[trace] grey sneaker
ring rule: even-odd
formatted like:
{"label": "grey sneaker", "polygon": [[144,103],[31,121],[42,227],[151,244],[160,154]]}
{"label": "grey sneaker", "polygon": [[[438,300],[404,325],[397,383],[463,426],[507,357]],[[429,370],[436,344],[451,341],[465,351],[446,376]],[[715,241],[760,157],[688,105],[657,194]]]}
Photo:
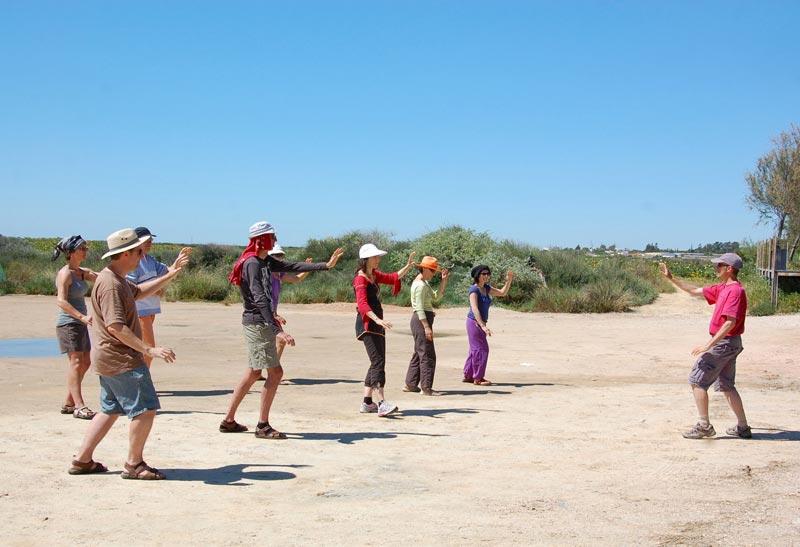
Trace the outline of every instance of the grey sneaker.
{"label": "grey sneaker", "polygon": [[737,425],[731,427],[726,430],[726,434],[732,436],[744,439],[752,439],[752,434],[751,429],[748,425],[742,428]]}
{"label": "grey sneaker", "polygon": [[360,408],[359,412],[362,413],[376,413],[380,410],[379,409],[378,405],[374,402],[369,404],[362,402]]}
{"label": "grey sneaker", "polygon": [[704,426],[697,422],[691,429],[687,431],[682,434],[684,438],[691,439],[699,439],[707,437],[712,437],[716,435],[713,425]]}
{"label": "grey sneaker", "polygon": [[378,416],[383,417],[387,416],[398,410],[398,406],[384,400],[379,404],[378,409]]}

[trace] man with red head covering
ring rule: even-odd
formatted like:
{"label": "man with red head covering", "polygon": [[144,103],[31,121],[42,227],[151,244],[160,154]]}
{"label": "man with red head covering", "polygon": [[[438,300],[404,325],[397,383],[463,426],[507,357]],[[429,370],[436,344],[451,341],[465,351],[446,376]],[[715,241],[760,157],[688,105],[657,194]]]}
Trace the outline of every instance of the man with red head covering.
{"label": "man with red head covering", "polygon": [[255,433],[256,437],[268,439],[286,439],[285,435],[269,425],[269,411],[283,374],[276,348],[278,337],[289,345],[295,345],[294,339],[282,329],[280,321],[276,320],[271,287],[272,272],[300,272],[332,269],[343,253],[342,249],[336,249],[327,263],[285,262],[272,258],[268,254],[277,241],[274,228],[267,222],[261,221],[252,225],[249,230],[250,243],[234,265],[228,280],[239,287],[243,302],[242,322],[249,355],[249,367],[235,389],[226,415],[219,427],[220,432],[247,432],[247,427],[236,422],[235,415],[237,408],[254,383],[261,377],[262,369],[267,369],[267,376],[261,395],[260,414]]}

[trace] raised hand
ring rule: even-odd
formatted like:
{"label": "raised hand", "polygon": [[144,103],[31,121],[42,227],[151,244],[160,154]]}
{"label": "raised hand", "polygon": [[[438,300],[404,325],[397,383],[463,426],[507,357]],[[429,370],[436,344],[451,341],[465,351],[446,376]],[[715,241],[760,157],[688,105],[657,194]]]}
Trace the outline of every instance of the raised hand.
{"label": "raised hand", "polygon": [[189,258],[193,250],[191,247],[185,247],[180,250],[178,257],[175,260],[172,265],[172,269],[180,270],[188,264]]}
{"label": "raised hand", "polygon": [[447,270],[446,268],[441,270],[441,275],[442,281],[446,281],[449,277],[450,273],[448,269]]}
{"label": "raised hand", "polygon": [[333,253],[327,263],[327,267],[330,269],[334,268],[338,261],[344,253],[343,248],[337,248]]}

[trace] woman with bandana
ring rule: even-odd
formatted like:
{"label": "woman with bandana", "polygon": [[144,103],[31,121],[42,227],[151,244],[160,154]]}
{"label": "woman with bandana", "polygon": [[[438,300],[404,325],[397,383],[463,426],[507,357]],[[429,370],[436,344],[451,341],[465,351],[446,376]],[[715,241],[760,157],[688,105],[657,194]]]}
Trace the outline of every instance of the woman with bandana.
{"label": "woman with bandana", "polygon": [[81,267],[81,263],[86,259],[88,252],[87,242],[78,234],[63,239],[56,245],[52,255],[52,260],[56,260],[63,253],[68,263],[58,271],[55,282],[57,293],[57,304],[60,309],[56,323],[56,331],[61,353],[68,354],[69,366],[67,372],[67,395],[61,410],[61,414],[72,414],[74,418],[90,420],[96,415],[84,402],[81,389],[82,381],[90,366],[90,342],[88,328],[92,323],[92,318],[88,314],[84,298],[89,292],[88,281],[94,281],[97,275],[93,270]]}

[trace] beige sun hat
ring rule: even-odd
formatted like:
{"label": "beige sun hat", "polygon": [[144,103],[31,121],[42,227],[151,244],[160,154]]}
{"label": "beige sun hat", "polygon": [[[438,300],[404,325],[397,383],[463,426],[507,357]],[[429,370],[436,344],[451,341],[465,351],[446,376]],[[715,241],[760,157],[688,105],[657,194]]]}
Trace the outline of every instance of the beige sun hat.
{"label": "beige sun hat", "polygon": [[150,235],[139,237],[134,229],[130,228],[125,228],[112,233],[107,238],[107,245],[109,250],[101,257],[104,259],[123,252],[137,247],[147,241],[151,239]]}

